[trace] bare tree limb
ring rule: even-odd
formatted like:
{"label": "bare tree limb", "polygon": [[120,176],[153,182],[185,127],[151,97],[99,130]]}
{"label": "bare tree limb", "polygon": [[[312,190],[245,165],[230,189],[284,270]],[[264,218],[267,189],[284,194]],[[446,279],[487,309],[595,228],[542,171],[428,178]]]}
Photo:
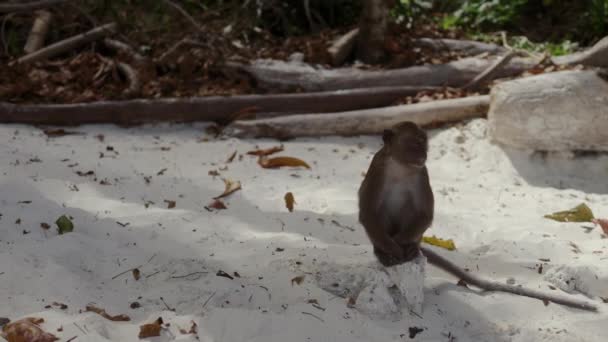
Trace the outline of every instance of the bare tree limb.
{"label": "bare tree limb", "polygon": [[246,121],[236,121],[223,130],[223,134],[243,138],[266,138],[287,139],[295,137],[337,135],[347,136],[367,134],[377,134],[399,122],[407,120],[422,126],[457,121],[486,116],[489,106],[489,95],[462,98],[370,109],[336,113],[320,114],[302,114],[266,119]]}
{"label": "bare tree limb", "polygon": [[93,29],[89,31],[52,44],[35,52],[28,54],[16,60],[16,63],[29,63],[38,61],[53,57],[71,50],[83,44],[97,40],[115,32],[116,30],[116,23],[109,23]]}
{"label": "bare tree limb", "polygon": [[492,79],[493,75],[495,74],[514,57],[518,54],[514,50],[509,50],[485,70],[464,86],[461,88],[467,90],[475,90],[486,83],[488,80]]}
{"label": "bare tree limb", "polygon": [[7,13],[28,12],[32,11],[47,8],[67,1],[69,0],[39,0],[41,1],[36,1],[16,3],[0,3],[0,13]]}
{"label": "bare tree limb", "polygon": [[[88,103],[60,104],[17,105],[0,101],[0,123],[11,123],[61,125],[74,125],[98,123],[109,123],[130,125],[162,121],[180,122],[211,121],[226,123],[232,119],[235,113],[243,112],[244,108],[249,112],[253,111],[254,117],[263,118],[310,112],[331,112],[380,107],[390,105],[402,97],[415,94],[423,89],[414,87],[387,87],[312,93],[260,95],[223,96],[158,99],[141,99],[125,101],[103,101]],[[433,90],[427,86],[426,90]]]}
{"label": "bare tree limb", "polygon": [[117,67],[125,76],[128,80],[129,86],[125,91],[125,95],[133,95],[138,93],[141,87],[141,83],[138,74],[129,64],[121,62],[117,62]]}
{"label": "bare tree limb", "polygon": [[44,46],[44,42],[49,29],[50,24],[52,16],[51,12],[44,10],[39,10],[32,26],[32,28],[29,34],[24,48],[24,52],[28,53],[32,53],[38,50]]}
{"label": "bare tree limb", "polygon": [[483,53],[500,54],[504,53],[507,49],[498,45],[468,40],[446,39],[420,38],[413,41],[414,45],[436,50],[448,50],[462,52],[468,55],[477,55]]}
{"label": "bare tree limb", "polygon": [[197,30],[202,31],[203,31],[201,26],[185,9],[178,4],[170,0],[162,0],[166,3],[175,9],[179,12],[190,21]]}
{"label": "bare tree limb", "polygon": [[[355,68],[343,68],[331,69],[317,68],[304,63],[292,63],[274,60],[257,60],[249,64],[229,61],[224,67],[228,71],[244,72],[255,79],[259,87],[271,90],[281,90],[302,89],[306,91],[319,91],[386,86],[418,86],[422,85],[460,87],[466,84],[494,63],[494,59],[464,58],[445,64],[416,66],[399,69],[367,71]],[[514,58],[492,76],[497,77],[508,77],[517,75],[537,64],[532,58]]]}
{"label": "bare tree limb", "polygon": [[113,39],[107,38],[104,40],[104,44],[108,47],[115,50],[121,51],[132,58],[137,62],[141,62],[145,60],[145,58],[129,45],[121,41]]}
{"label": "bare tree limb", "polygon": [[327,51],[331,58],[333,66],[338,66],[344,63],[344,62],[352,52],[356,42],[356,40],[359,32],[358,28],[350,31],[345,34],[334,41],[332,45],[327,49]]}

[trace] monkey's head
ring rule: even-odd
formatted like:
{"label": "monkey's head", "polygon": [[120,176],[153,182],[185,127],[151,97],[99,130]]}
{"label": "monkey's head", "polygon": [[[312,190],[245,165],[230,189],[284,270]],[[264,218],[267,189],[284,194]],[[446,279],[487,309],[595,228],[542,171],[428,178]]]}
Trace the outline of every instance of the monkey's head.
{"label": "monkey's head", "polygon": [[383,130],[383,139],[384,145],[392,158],[401,163],[411,166],[423,167],[427,159],[428,143],[427,133],[412,122],[406,121],[395,125],[390,129]]}

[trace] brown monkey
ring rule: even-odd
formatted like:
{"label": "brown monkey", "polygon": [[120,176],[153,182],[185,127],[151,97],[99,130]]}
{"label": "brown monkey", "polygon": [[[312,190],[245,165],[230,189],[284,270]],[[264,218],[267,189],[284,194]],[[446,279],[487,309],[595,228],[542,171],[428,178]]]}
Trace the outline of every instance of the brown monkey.
{"label": "brown monkey", "polygon": [[359,198],[359,219],[372,243],[375,255],[380,263],[387,267],[413,260],[421,250],[427,258],[428,262],[461,279],[467,283],[487,291],[501,291],[539,299],[591,311],[597,311],[597,307],[586,302],[550,295],[533,290],[483,279],[469,273],[428,248],[420,246],[423,234],[432,223],[434,211],[434,199],[425,163],[427,158],[428,140],[426,133],[412,122],[402,122],[385,131],[382,137],[384,145],[375,155],[358,192]]}

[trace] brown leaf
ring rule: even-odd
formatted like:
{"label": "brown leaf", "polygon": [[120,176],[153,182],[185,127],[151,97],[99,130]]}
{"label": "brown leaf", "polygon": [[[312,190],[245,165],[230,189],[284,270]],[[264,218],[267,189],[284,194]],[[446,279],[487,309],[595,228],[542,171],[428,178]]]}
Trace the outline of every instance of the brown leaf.
{"label": "brown leaf", "polygon": [[302,276],[297,276],[291,279],[291,285],[293,286],[295,282],[295,284],[300,285],[303,281],[305,277],[304,275],[300,275]]}
{"label": "brown leaf", "polygon": [[206,207],[209,208],[219,210],[227,209],[226,205],[221,201],[221,200],[217,199],[210,204]]}
{"label": "brown leaf", "polygon": [[284,197],[286,208],[291,212],[293,212],[295,201],[295,199],[292,193],[291,192],[287,192]]}
{"label": "brown leaf", "polygon": [[249,151],[247,153],[248,155],[261,156],[267,156],[284,150],[283,146],[281,145],[282,146],[277,146],[266,149],[260,149]]}
{"label": "brown leaf", "polygon": [[40,224],[41,228],[46,230],[50,229],[50,225],[47,223],[43,222]]}
{"label": "brown leaf", "polygon": [[67,136],[65,135],[76,135],[81,134],[83,133],[72,131],[67,131],[63,129],[46,129],[42,131],[49,137],[49,138]]}
{"label": "brown leaf", "polygon": [[226,162],[227,163],[231,163],[234,159],[236,157],[237,151],[235,150],[229,157]]}
{"label": "brown leaf", "polygon": [[36,318],[28,317],[8,324],[3,327],[1,336],[5,338],[9,342],[51,342],[59,340],[57,337],[42,330],[39,324],[45,321],[41,318]]}
{"label": "brown leaf", "polygon": [[66,304],[57,302],[55,302],[51,303],[55,306],[59,307],[62,310],[67,310],[68,306]]}
{"label": "brown leaf", "polygon": [[168,209],[172,209],[176,207],[176,201],[170,200],[164,200],[165,203],[167,203],[167,207]]}
{"label": "brown leaf", "polygon": [[137,281],[139,280],[141,275],[139,270],[140,269],[136,268],[132,270],[132,273],[135,280]]}
{"label": "brown leaf", "polygon": [[225,188],[224,192],[220,195],[212,198],[216,200],[227,196],[241,189],[241,185],[240,181],[234,181],[227,179],[223,179],[223,180],[225,184]]}
{"label": "brown leaf", "polygon": [[600,226],[605,234],[608,234],[608,219],[592,219],[592,222],[595,224]]}
{"label": "brown leaf", "polygon": [[310,170],[310,166],[305,162],[300,159],[292,157],[288,157],[282,156],[284,157],[277,157],[268,159],[264,157],[259,157],[258,164],[264,168],[270,168],[291,167],[304,167]]}
{"label": "brown leaf", "polygon": [[350,296],[349,296],[347,300],[347,307],[351,308],[355,308],[356,304],[356,299]]}
{"label": "brown leaf", "polygon": [[140,326],[140,331],[138,336],[140,339],[159,336],[162,328],[163,321],[161,317],[159,317],[156,321],[152,323],[146,324]]}
{"label": "brown leaf", "polygon": [[208,170],[208,175],[213,176],[218,176],[221,174],[216,170],[210,170],[209,172]]}
{"label": "brown leaf", "polygon": [[113,316],[109,315],[105,310],[97,307],[93,305],[87,305],[85,311],[89,312],[93,312],[98,314],[103,317],[111,321],[130,321],[130,317],[124,314],[117,315]]}

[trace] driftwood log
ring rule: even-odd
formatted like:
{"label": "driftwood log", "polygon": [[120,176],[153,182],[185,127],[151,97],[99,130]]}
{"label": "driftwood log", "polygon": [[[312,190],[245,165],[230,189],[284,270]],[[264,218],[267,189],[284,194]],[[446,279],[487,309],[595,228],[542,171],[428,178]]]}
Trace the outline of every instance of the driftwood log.
{"label": "driftwood log", "polygon": [[[461,87],[469,82],[493,64],[496,59],[465,58],[445,64],[416,66],[400,69],[369,71],[354,68],[322,69],[303,63],[291,63],[274,60],[258,60],[248,65],[235,62],[227,62],[226,67],[228,72],[244,72],[255,79],[259,87],[270,89],[302,89],[306,91],[322,91],[387,86],[420,86],[418,85]],[[492,76],[496,78],[515,76],[536,65],[538,61],[531,58],[513,58]]]}
{"label": "driftwood log", "polygon": [[290,114],[312,112],[335,112],[367,108],[373,108],[391,105],[400,98],[425,90],[436,89],[431,87],[382,87],[374,88],[327,92],[291,94],[254,95],[161,99],[143,99],[124,101],[106,101],[71,104],[40,104],[22,105],[0,102],[0,123],[11,123],[61,125],[73,125],[99,123],[112,123],[126,125],[131,125],[159,121],[186,122],[201,121],[230,122],[236,113],[245,111],[256,113],[252,116],[258,118],[271,117]]}
{"label": "driftwood log", "polygon": [[602,39],[593,46],[583,51],[563,56],[552,57],[553,63],[560,65],[569,65],[580,64],[588,66],[608,68],[608,36]]}
{"label": "driftwood log", "polygon": [[455,51],[469,55],[476,55],[484,53],[497,54],[504,54],[507,49],[498,45],[469,40],[447,39],[419,38],[413,41],[414,45],[438,51],[444,51],[446,50]]}
{"label": "driftwood log", "polygon": [[275,138],[280,140],[306,136],[317,136],[336,135],[347,136],[367,134],[377,134],[399,122],[405,120],[412,121],[422,126],[440,123],[444,123],[485,116],[489,106],[489,95],[462,98],[387,107],[337,113],[296,115],[266,119],[246,121],[236,121],[224,129],[224,134],[241,138]]}

